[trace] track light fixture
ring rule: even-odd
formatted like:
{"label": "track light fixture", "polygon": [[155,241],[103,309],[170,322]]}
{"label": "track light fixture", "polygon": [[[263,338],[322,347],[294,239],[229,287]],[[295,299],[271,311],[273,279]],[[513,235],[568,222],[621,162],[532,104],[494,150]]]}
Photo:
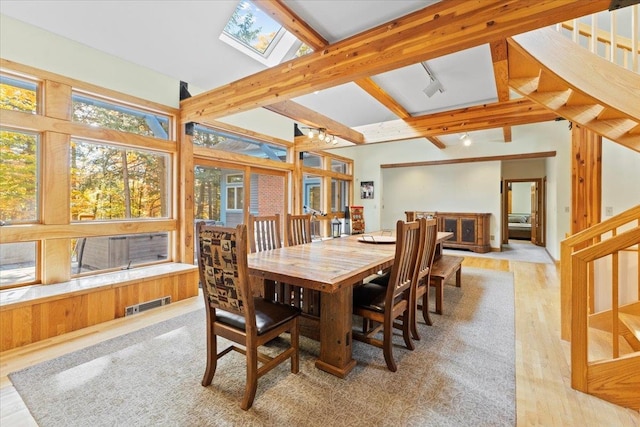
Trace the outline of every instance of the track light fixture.
{"label": "track light fixture", "polygon": [[307,132],[307,137],[312,140],[316,138],[321,142],[323,142],[327,144],[331,144],[335,145],[339,142],[336,136],[328,133],[327,132],[326,128],[316,128],[306,127],[308,128],[303,127]]}
{"label": "track light fixture", "polygon": [[422,90],[428,97],[432,97],[436,92],[440,92],[440,93],[444,92],[444,88],[442,84],[438,79],[433,72],[428,66],[425,60],[421,63],[426,72],[428,76],[430,81],[427,87]]}

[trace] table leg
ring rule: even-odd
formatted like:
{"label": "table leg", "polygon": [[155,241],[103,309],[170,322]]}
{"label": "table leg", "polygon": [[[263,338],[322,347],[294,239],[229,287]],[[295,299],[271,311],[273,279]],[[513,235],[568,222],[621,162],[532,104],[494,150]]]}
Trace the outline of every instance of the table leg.
{"label": "table leg", "polygon": [[337,376],[343,379],[355,367],[356,362],[352,357],[352,287],[346,286],[333,293],[323,293],[320,309],[320,356],[315,364],[317,368]]}

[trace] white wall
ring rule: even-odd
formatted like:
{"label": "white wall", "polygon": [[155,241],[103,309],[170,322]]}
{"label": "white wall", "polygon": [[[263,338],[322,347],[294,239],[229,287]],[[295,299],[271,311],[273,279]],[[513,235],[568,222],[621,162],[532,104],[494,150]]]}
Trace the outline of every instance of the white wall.
{"label": "white wall", "polygon": [[[402,189],[395,187],[387,191],[387,183],[385,179],[390,168],[381,169],[379,165],[469,158],[555,151],[557,156],[546,159],[543,166],[538,162],[531,163],[525,170],[527,179],[531,173],[547,175],[548,194],[555,198],[553,208],[558,204],[570,206],[570,182],[567,178],[567,186],[559,186],[557,180],[558,172],[547,170],[557,164],[564,164],[570,151],[570,133],[567,121],[518,126],[512,128],[512,142],[504,143],[492,132],[479,132],[473,134],[474,143],[468,147],[462,145],[440,149],[424,139],[349,147],[333,150],[337,154],[354,159],[356,187],[362,181],[374,181],[376,188],[374,199],[361,200],[356,196],[355,203],[365,206],[365,222],[369,231],[388,226],[389,218],[407,210],[432,210],[424,201],[426,196],[432,196],[421,183],[413,178],[414,169],[431,170],[424,175],[429,176],[436,171],[447,178],[445,190],[440,191],[437,203],[446,204],[448,211],[492,212],[490,235],[495,236],[491,246],[498,249],[501,235],[500,225],[500,183],[503,167],[498,161],[478,162],[432,166],[418,166],[406,168],[395,168],[396,172],[391,172],[398,183],[404,171],[408,174]],[[563,219],[567,224],[559,224],[555,218],[547,223],[547,249],[554,258],[559,259],[559,243],[558,232],[563,234],[569,230],[569,216]],[[407,204],[410,198],[412,204],[407,207],[400,206],[393,208],[396,212],[385,210],[392,204]],[[568,178],[570,178],[570,163],[567,163]],[[476,201],[478,205],[471,205],[469,201]],[[496,168],[489,173],[485,168]],[[520,176],[509,176],[514,179]],[[383,218],[383,205],[385,213]]]}
{"label": "white wall", "polygon": [[510,184],[512,188],[511,191],[511,213],[531,213],[531,192],[532,182],[514,182]]}
{"label": "white wall", "polygon": [[[384,192],[381,202],[381,227],[385,229],[395,229],[395,224],[398,219],[405,219],[405,211],[413,210],[451,212],[472,212],[491,213],[491,229],[499,231],[500,205],[500,162],[466,163],[423,167],[393,168],[382,169],[382,181],[384,185]],[[499,247],[499,235],[490,242],[492,246]]]}

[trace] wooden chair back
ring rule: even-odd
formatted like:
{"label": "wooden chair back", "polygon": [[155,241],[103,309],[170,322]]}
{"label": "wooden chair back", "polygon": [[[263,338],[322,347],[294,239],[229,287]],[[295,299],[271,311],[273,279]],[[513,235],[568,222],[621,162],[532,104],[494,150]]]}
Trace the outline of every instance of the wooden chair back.
{"label": "wooden chair back", "polygon": [[411,336],[418,341],[420,337],[417,330],[417,317],[416,313],[420,299],[422,298],[420,306],[426,325],[432,325],[428,310],[430,275],[434,259],[437,242],[437,221],[433,219],[420,218],[416,220],[424,230],[423,239],[420,245],[416,269],[412,284],[411,311]]}
{"label": "wooden chair back", "polygon": [[424,227],[421,227],[421,222],[406,222],[399,220],[396,227],[396,246],[394,262],[390,274],[387,289],[386,301],[387,307],[392,307],[397,299],[403,299],[402,294],[405,293],[408,295],[416,269],[421,244],[424,239]]}
{"label": "wooden chair back", "polygon": [[280,229],[280,215],[276,213],[276,214],[269,216],[255,216],[251,214],[249,216],[248,229],[248,234],[250,246],[250,252],[252,253],[275,249],[282,247],[282,243]]}
{"label": "wooden chair back", "polygon": [[297,215],[287,214],[287,238],[288,246],[293,246],[312,242],[311,225],[311,214]]}
{"label": "wooden chair back", "polygon": [[417,222],[424,222],[425,232],[425,237],[420,251],[417,275],[417,281],[421,281],[424,277],[428,275],[432,266],[435,253],[437,237],[437,221],[434,219],[419,218]]}
{"label": "wooden chair back", "polygon": [[[354,333],[353,338],[382,348],[386,364],[389,370],[394,372],[398,369],[393,356],[393,330],[395,326],[401,328],[404,341],[407,348],[413,351],[414,347],[410,337],[411,313],[410,307],[413,281],[416,272],[418,256],[424,236],[425,227],[419,222],[406,222],[399,220],[396,226],[396,242],[394,262],[386,286],[370,282],[354,289],[354,314],[363,318],[363,333]],[[382,330],[383,337],[382,341],[375,336]]]}

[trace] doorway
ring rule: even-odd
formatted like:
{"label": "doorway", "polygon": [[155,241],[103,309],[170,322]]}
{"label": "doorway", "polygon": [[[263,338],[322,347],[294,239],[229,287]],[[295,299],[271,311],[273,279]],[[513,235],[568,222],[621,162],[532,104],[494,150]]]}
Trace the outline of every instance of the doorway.
{"label": "doorway", "polygon": [[546,243],[546,178],[523,178],[519,179],[503,179],[503,185],[502,204],[502,244],[508,244],[510,240],[529,241],[536,245],[544,247]]}

